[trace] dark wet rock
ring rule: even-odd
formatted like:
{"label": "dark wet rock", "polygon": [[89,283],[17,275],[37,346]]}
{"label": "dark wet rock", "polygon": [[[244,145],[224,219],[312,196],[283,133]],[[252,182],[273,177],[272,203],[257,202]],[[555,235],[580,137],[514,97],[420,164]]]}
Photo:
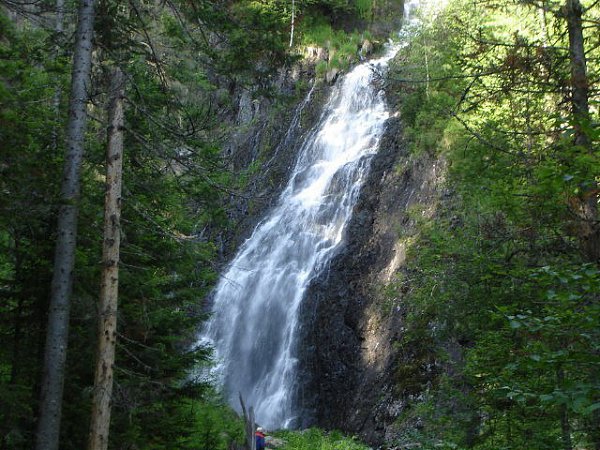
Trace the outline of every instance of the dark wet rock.
{"label": "dark wet rock", "polygon": [[[372,161],[370,174],[362,190],[346,233],[346,244],[330,265],[329,269],[313,281],[303,305],[302,347],[300,351],[301,383],[298,393],[298,401],[303,407],[304,426],[317,425],[327,429],[336,429],[355,434],[376,447],[394,441],[394,424],[406,409],[408,392],[398,392],[396,381],[398,367],[404,363],[403,358],[413,361],[415,355],[401,355],[394,344],[402,335],[405,308],[401,291],[391,298],[380,291],[404,269],[404,259],[407,243],[416,230],[416,225],[407,211],[418,204],[424,215],[434,215],[445,168],[445,162],[423,154],[417,158],[410,155],[403,141],[401,121],[396,117],[389,119],[378,153]],[[434,376],[434,364],[423,360],[423,374],[414,390],[418,393]]]}
{"label": "dark wet rock", "polygon": [[[360,195],[346,233],[346,243],[329,265],[312,283],[302,307],[302,323],[299,333],[299,359],[300,379],[295,397],[302,410],[295,425],[301,428],[314,425],[356,434],[377,448],[410,448],[411,442],[395,447],[391,443],[398,440],[398,420],[426,389],[440,369],[427,353],[401,353],[394,344],[402,338],[406,308],[403,297],[409,288],[403,285],[391,295],[382,292],[383,288],[407,270],[405,260],[407,248],[419,229],[409,211],[418,208],[423,216],[432,217],[438,202],[454,195],[443,187],[444,161],[426,154],[415,156],[410,154],[403,140],[401,119],[394,117],[388,121],[378,154],[373,157],[370,173]],[[256,224],[275,203],[288,180],[304,136],[317,121],[329,90],[325,83],[315,90],[313,101],[304,108],[298,126],[288,132],[295,110],[302,100],[302,95],[293,95],[299,83],[304,85],[304,93],[314,72],[309,64],[297,66],[282,73],[276,81],[279,90],[289,96],[289,102],[258,96],[240,89],[229,121],[236,124],[224,149],[235,172],[256,164],[261,168],[251,178],[244,195],[231,197],[229,212],[231,227],[223,236],[223,261],[227,260],[238,245],[249,236]],[[416,429],[423,425],[417,418],[405,423],[401,427]],[[399,389],[398,376],[411,375]],[[451,226],[461,227],[460,217],[452,219]],[[317,52],[315,59],[325,57]]]}
{"label": "dark wet rock", "polygon": [[274,82],[274,88],[281,94],[276,97],[263,96],[242,87],[234,94],[235,102],[228,117],[223,118],[224,125],[229,128],[224,137],[222,153],[229,163],[231,172],[242,175],[251,166],[261,167],[248,176],[248,184],[241,193],[232,193],[227,204],[229,227],[222,235],[222,263],[227,262],[234,252],[244,240],[248,238],[258,222],[275,203],[288,180],[304,136],[316,122],[320,116],[323,102],[327,97],[328,87],[323,85],[315,88],[311,101],[302,108],[298,123],[291,127],[294,117],[310,88],[314,75],[307,67],[298,65],[282,72]]}

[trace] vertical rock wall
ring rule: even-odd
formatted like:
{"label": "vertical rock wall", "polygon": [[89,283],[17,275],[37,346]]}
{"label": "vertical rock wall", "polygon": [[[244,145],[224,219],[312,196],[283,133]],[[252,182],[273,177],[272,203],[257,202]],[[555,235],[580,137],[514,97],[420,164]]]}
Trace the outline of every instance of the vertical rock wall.
{"label": "vertical rock wall", "polygon": [[346,235],[347,245],[333,261],[329,270],[312,284],[304,304],[302,368],[303,377],[298,390],[305,412],[305,425],[317,425],[327,429],[338,429],[359,435],[369,443],[381,444],[392,438],[394,422],[404,410],[405,398],[395,389],[398,367],[405,362],[394,344],[401,337],[405,311],[402,292],[386,292],[386,287],[405,267],[406,249],[417,230],[413,215],[415,210],[426,217],[435,214],[446,164],[427,155],[411,157],[402,138],[402,126],[399,118],[391,118],[379,152],[374,160],[369,178],[362,192]]}
{"label": "vertical rock wall", "polygon": [[[325,272],[313,282],[302,308],[303,319],[300,354],[301,377],[295,394],[304,411],[297,425],[301,427],[315,425],[328,429],[338,429],[354,434],[375,445],[382,445],[393,440],[396,428],[394,424],[404,411],[411,396],[418,396],[420,388],[433,378],[434,362],[400,353],[395,343],[401,339],[406,310],[403,297],[408,287],[393,291],[386,290],[387,286],[406,270],[406,252],[419,230],[414,211],[425,217],[433,216],[440,200],[446,162],[428,155],[412,156],[402,138],[402,124],[399,117],[390,119],[378,154],[374,157],[369,177],[362,191],[346,234],[346,244]],[[303,111],[299,126],[293,130],[293,144],[282,146],[296,107],[302,99],[285,102],[253,97],[249,91],[239,91],[234,116],[235,126],[225,150],[236,170],[255,164],[262,168],[251,180],[243,196],[231,198],[230,216],[235,226],[228,232],[224,259],[250,233],[257,222],[274,203],[287,179],[303,136],[319,118],[323,101],[327,98],[328,86],[322,83],[314,94],[314,98]],[[412,392],[398,392],[398,378],[404,364],[419,364],[417,371],[422,375]],[[282,76],[280,89],[290,95],[296,82],[310,79],[310,73],[298,73]]]}
{"label": "vertical rock wall", "polygon": [[231,255],[250,234],[258,222],[276,202],[288,179],[304,134],[308,132],[319,118],[323,101],[327,96],[329,87],[321,84],[315,88],[311,100],[301,110],[298,123],[290,129],[291,125],[309,90],[314,78],[314,70],[305,66],[298,66],[281,73],[272,89],[279,94],[275,97],[258,96],[246,87],[236,88],[233,96],[235,104],[222,119],[225,128],[223,139],[223,153],[233,173],[248,180],[241,192],[231,192],[226,207],[230,226],[221,235],[221,250],[222,262],[227,262]]}

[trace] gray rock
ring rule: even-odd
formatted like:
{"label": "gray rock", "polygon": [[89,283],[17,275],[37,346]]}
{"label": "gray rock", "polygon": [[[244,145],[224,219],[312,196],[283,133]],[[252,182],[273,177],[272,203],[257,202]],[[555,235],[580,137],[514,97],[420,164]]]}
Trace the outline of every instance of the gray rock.
{"label": "gray rock", "polygon": [[328,61],[329,57],[329,52],[327,48],[321,47],[314,47],[310,46],[306,47],[305,54],[305,58],[310,61],[314,62],[321,61]]}
{"label": "gray rock", "polygon": [[340,71],[336,68],[333,68],[328,70],[325,77],[325,81],[330,85],[334,83],[337,79],[339,75]]}
{"label": "gray rock", "polygon": [[[406,311],[401,291],[394,298],[394,308],[389,307],[389,298],[383,297],[377,289],[384,285],[382,275],[389,277],[406,269],[403,260],[396,257],[403,251],[399,236],[411,236],[417,231],[407,212],[412,206],[419,205],[434,212],[441,193],[444,163],[425,154],[417,158],[411,156],[403,141],[400,119],[394,116],[389,120],[377,154],[372,161],[370,173],[363,187],[347,230],[345,247],[331,263],[328,271],[313,281],[306,295],[307,301],[302,307],[302,341],[305,345],[300,354],[301,376],[307,383],[298,390],[303,404],[305,425],[314,425],[358,435],[360,439],[372,445],[388,448],[391,442],[399,442],[395,423],[411,401],[405,397],[406,393],[397,389],[397,369],[412,356],[402,354],[394,344],[402,334]],[[412,381],[414,389],[425,389],[435,370],[428,370],[430,359],[424,359]],[[416,429],[423,423],[413,423],[411,429]]]}
{"label": "gray rock", "polygon": [[373,43],[367,39],[365,39],[362,44],[360,51],[361,56],[365,57],[368,56],[373,53],[374,47]]}
{"label": "gray rock", "polygon": [[256,117],[259,112],[260,103],[257,99],[253,100],[249,91],[245,90],[241,95],[239,101],[237,120],[237,123],[241,125],[246,124],[250,122]]}

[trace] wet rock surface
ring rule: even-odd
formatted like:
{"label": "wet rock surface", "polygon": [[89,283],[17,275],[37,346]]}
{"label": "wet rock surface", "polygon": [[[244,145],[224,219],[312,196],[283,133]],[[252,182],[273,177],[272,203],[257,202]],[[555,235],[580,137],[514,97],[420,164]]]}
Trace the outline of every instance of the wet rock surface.
{"label": "wet rock surface", "polygon": [[[314,88],[310,103],[302,104],[313,82],[314,74],[309,67],[298,66],[283,72],[274,86],[281,95],[276,98],[260,96],[243,89],[237,94],[237,101],[229,119],[231,132],[226,135],[223,153],[230,166],[232,172],[248,178],[248,183],[241,192],[231,192],[226,208],[230,226],[222,235],[220,254],[223,263],[227,262],[242,242],[249,237],[257,223],[276,203],[289,177],[305,135],[313,126],[320,116],[323,103],[327,96],[329,87],[321,84]],[[251,166],[260,167],[256,172],[244,175]],[[293,126],[292,122],[298,113],[298,123]]]}
{"label": "wet rock surface", "polygon": [[[302,411],[293,425],[300,428],[315,425],[328,429],[337,429],[353,434],[377,447],[394,448],[390,443],[396,440],[396,421],[433,376],[431,365],[425,364],[415,390],[398,392],[396,379],[400,367],[414,357],[400,354],[395,344],[402,336],[405,312],[402,290],[391,296],[382,291],[404,270],[407,242],[417,231],[417,225],[408,210],[418,208],[423,215],[433,216],[440,194],[446,162],[427,155],[411,156],[402,137],[402,122],[397,116],[388,121],[378,154],[374,156],[368,178],[362,190],[346,233],[346,243],[330,264],[312,284],[303,303],[298,355],[300,375],[297,391],[293,393]],[[235,118],[238,126],[225,149],[235,170],[259,163],[261,169],[251,180],[243,196],[232,196],[229,211],[232,227],[227,234],[223,252],[223,260],[249,236],[257,223],[276,202],[293,166],[303,137],[317,121],[330,87],[322,83],[313,94],[314,98],[303,110],[298,127],[290,131],[289,126],[302,97],[284,104],[241,92]],[[290,93],[295,83],[309,78],[311,74],[296,68],[280,79],[282,91]],[[402,425],[419,427],[418,423]]]}
{"label": "wet rock surface", "polygon": [[397,392],[395,378],[398,366],[403,364],[403,357],[394,345],[401,337],[405,310],[401,291],[391,295],[382,291],[404,268],[407,236],[416,233],[416,226],[408,211],[418,205],[424,215],[434,214],[445,167],[444,163],[428,156],[411,157],[403,140],[401,121],[396,117],[389,120],[378,154],[373,158],[370,174],[363,188],[346,233],[346,244],[325,272],[314,280],[303,305],[300,358],[301,382],[297,393],[299,404],[303,405],[302,426],[316,425],[328,429],[337,429],[354,434],[374,445],[384,445],[394,440],[394,423],[404,410],[407,402],[406,392]]}

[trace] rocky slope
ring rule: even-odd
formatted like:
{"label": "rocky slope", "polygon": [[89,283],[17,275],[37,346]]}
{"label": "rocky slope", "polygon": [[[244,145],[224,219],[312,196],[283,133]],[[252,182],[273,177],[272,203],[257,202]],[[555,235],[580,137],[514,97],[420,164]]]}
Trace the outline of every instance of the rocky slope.
{"label": "rocky slope", "polygon": [[310,130],[319,117],[323,100],[326,96],[328,87],[323,83],[317,83],[308,100],[307,96],[314,81],[314,65],[309,61],[290,69],[282,70],[272,88],[277,96],[260,95],[246,86],[235,88],[233,95],[233,105],[221,119],[224,124],[223,153],[234,176],[247,180],[237,191],[231,192],[226,207],[229,223],[227,230],[219,230],[221,263],[226,263],[242,242],[247,239],[258,222],[275,203],[288,179],[304,134]]}
{"label": "rocky slope", "polygon": [[[427,354],[403,354],[397,342],[401,339],[406,312],[404,297],[410,286],[405,282],[400,289],[392,289],[390,283],[399,279],[407,269],[405,265],[406,251],[415,239],[421,219],[431,217],[444,197],[443,189],[445,161],[426,155],[411,155],[403,138],[401,118],[396,114],[388,123],[378,154],[374,157],[368,179],[363,189],[346,233],[346,244],[331,263],[330,268],[313,282],[303,306],[303,322],[300,347],[301,375],[296,394],[303,411],[298,426],[303,427],[315,425],[328,429],[338,429],[359,436],[371,444],[387,448],[406,427],[420,427],[419,423],[399,423],[399,418],[433,378],[438,365]],[[253,165],[261,168],[252,176],[244,195],[231,197],[230,217],[235,225],[226,235],[223,247],[224,260],[251,232],[257,222],[274,203],[286,182],[303,136],[317,121],[329,88],[327,80],[320,80],[308,103],[294,90],[300,85],[308,92],[308,81],[314,74],[314,62],[281,74],[277,87],[288,99],[253,98],[251,92],[240,90],[236,95],[235,129],[225,149],[234,169],[242,170]],[[393,86],[387,88],[390,103],[394,105]]]}
{"label": "rocky slope", "polygon": [[[388,291],[386,285],[403,273],[406,251],[418,229],[419,216],[430,216],[435,213],[444,178],[445,162],[425,155],[411,157],[403,140],[401,119],[396,117],[389,120],[379,153],[374,160],[369,178],[362,192],[346,235],[347,245],[332,262],[329,270],[314,281],[304,304],[303,348],[301,357],[304,382],[299,393],[305,412],[305,425],[315,424],[328,429],[339,429],[356,435],[377,446],[394,440],[395,422],[403,412],[407,402],[427,381],[434,366],[432,361],[400,353],[396,344],[402,335],[404,318],[403,291]],[[405,380],[399,384],[397,378],[405,364],[421,366],[411,371],[414,380]],[[401,383],[405,389],[398,389]]]}

